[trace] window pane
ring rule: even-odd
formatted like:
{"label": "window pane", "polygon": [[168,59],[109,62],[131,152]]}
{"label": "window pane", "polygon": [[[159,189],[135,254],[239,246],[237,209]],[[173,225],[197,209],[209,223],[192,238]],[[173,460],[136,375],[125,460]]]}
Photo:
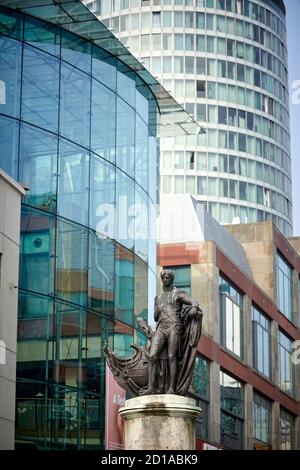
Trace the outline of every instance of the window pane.
{"label": "window pane", "polygon": [[88,259],[87,246],[88,248],[88,229],[79,225],[59,219],[57,230],[57,249],[56,282],[57,296],[80,305],[87,305],[87,281]]}
{"label": "window pane", "polygon": [[42,294],[50,295],[54,295],[54,272],[55,250],[55,227],[54,216],[45,213],[37,210],[24,207],[22,208],[21,229],[20,258],[20,288],[26,289],[32,291]]}
{"label": "window pane", "polygon": [[[49,55],[47,55],[29,46],[24,45],[23,64],[22,101],[22,108],[21,110],[22,118],[27,121],[54,132],[58,132],[58,111],[59,89],[59,60]],[[72,96],[67,95],[66,99],[71,100]]]}
{"label": "window pane", "polygon": [[16,120],[0,116],[0,167],[9,175],[15,179],[17,179],[18,155],[18,146],[19,124]]}
{"label": "window pane", "polygon": [[20,88],[21,66],[21,43],[12,39],[6,37],[0,38],[0,113],[6,114],[10,116],[19,117],[20,97]]}
{"label": "window pane", "polygon": [[58,201],[58,213],[64,217],[82,224],[83,225],[88,225],[88,198],[89,176],[89,154],[80,147],[74,144],[71,144],[61,139],[60,143],[59,160],[59,170]]}
{"label": "window pane", "polygon": [[115,137],[116,125],[115,121],[116,117],[116,95],[105,87],[93,79],[92,82],[92,94],[91,117],[91,133],[92,139],[91,144],[92,150],[107,160],[114,162],[115,160]]}
{"label": "window pane", "polygon": [[88,148],[90,144],[90,111],[89,107],[90,101],[90,79],[83,73],[65,64],[61,64],[61,99],[60,122],[60,130],[62,135],[75,142]]}
{"label": "window pane", "polygon": [[29,190],[25,196],[24,202],[48,211],[55,212],[57,197],[56,191],[57,181],[57,155],[58,145],[56,136],[28,125],[21,125],[20,142],[20,168],[19,172],[21,181],[29,186]]}

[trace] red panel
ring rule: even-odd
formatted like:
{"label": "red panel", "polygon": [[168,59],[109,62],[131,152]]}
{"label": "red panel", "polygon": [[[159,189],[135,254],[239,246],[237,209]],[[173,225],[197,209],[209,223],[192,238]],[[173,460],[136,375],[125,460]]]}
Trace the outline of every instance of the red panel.
{"label": "red panel", "polygon": [[175,245],[157,245],[157,261],[158,265],[163,266],[175,266],[195,264],[199,264],[199,248],[197,245],[194,249],[191,245],[188,249],[186,244],[179,244]]}

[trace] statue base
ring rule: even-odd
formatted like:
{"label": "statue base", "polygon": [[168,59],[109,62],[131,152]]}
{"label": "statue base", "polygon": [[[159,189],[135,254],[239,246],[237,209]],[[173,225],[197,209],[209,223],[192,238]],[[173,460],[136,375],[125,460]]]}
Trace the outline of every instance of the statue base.
{"label": "statue base", "polygon": [[120,409],[119,412],[125,422],[125,450],[195,450],[195,432],[196,418],[200,416],[202,412],[200,408],[195,405],[195,400],[182,396],[170,394],[161,394],[157,395],[146,395],[130,399],[125,402],[125,406]]}

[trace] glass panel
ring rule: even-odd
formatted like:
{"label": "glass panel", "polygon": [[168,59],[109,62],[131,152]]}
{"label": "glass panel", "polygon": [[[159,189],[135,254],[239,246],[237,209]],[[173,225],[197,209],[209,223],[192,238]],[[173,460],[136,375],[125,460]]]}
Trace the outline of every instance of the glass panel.
{"label": "glass panel", "polygon": [[62,135],[79,144],[84,146],[89,147],[90,143],[90,78],[85,74],[67,65],[62,63],[61,68],[61,98],[60,121],[60,131]]}
{"label": "glass panel", "polygon": [[117,101],[117,147],[116,162],[117,166],[134,178],[135,152],[135,114],[132,108],[126,104],[123,100],[118,98]]}
{"label": "glass panel", "polygon": [[55,249],[55,232],[54,217],[41,211],[24,207],[22,210],[21,225],[20,260],[20,288],[26,289],[31,291],[48,295],[53,295],[54,291],[54,271]]}
{"label": "glass panel", "polygon": [[19,126],[19,122],[12,119],[0,116],[0,167],[9,175],[15,179],[17,179],[18,163],[18,144]]}
{"label": "glass panel", "polygon": [[112,89],[116,91],[116,79],[117,75],[116,66],[116,60],[101,49],[93,45],[92,54],[92,73],[93,77],[107,86]]}
{"label": "glass panel", "polygon": [[87,41],[81,37],[73,34],[67,31],[61,30],[61,34],[62,36],[61,41],[62,45],[61,52],[62,59],[65,60],[80,69],[88,73],[91,73],[91,43]]}
{"label": "glass panel", "polygon": [[57,141],[57,137],[54,135],[31,126],[22,124],[20,136],[20,162],[19,177],[22,182],[26,184],[29,188],[24,198],[24,202],[31,205],[36,206],[44,210],[55,212],[57,199]]}
{"label": "glass panel", "polygon": [[135,74],[129,69],[125,65],[118,63],[117,80],[117,91],[118,95],[122,97],[125,101],[135,108],[135,99],[136,89]]}
{"label": "glass panel", "polygon": [[143,318],[146,320],[148,319],[148,268],[146,264],[139,259],[140,258],[135,257],[134,266],[134,312],[135,322],[138,317]]}
{"label": "glass panel", "polygon": [[[135,217],[134,224],[129,225],[129,236],[134,236],[135,242],[135,253],[146,262],[148,258],[148,250],[149,228],[149,201],[148,197],[144,191],[137,185],[135,185],[135,193],[134,216]],[[134,226],[134,232],[132,231]]]}
{"label": "glass panel", "polygon": [[88,225],[88,198],[89,176],[89,154],[79,146],[67,142],[62,139],[60,140],[59,161],[59,165],[58,200],[58,213],[64,217],[80,223],[84,225]]}
{"label": "glass panel", "polygon": [[113,241],[104,237],[99,237],[93,231],[89,231],[89,259],[88,282],[88,306],[92,309],[102,314],[113,316],[114,306],[114,267],[115,245]]}
{"label": "glass panel", "polygon": [[60,29],[53,25],[44,22],[36,18],[25,15],[24,28],[24,40],[28,43],[51,54],[58,56],[60,52]]}
{"label": "glass panel", "polygon": [[134,242],[135,227],[134,216],[134,183],[132,179],[127,176],[121,171],[117,170],[116,177],[116,208],[115,231],[115,239],[128,248],[133,250]]}
{"label": "glass panel", "polygon": [[58,132],[59,84],[59,60],[49,55],[47,55],[29,46],[24,45],[23,62],[22,100],[22,107],[21,111],[22,119],[54,132]]}
{"label": "glass panel", "polygon": [[20,110],[20,88],[21,66],[21,43],[12,39],[5,37],[0,37],[0,113],[6,114],[10,116],[18,117]]}
{"label": "glass panel", "polygon": [[96,81],[92,80],[91,130],[91,149],[107,160],[115,162],[115,143],[116,121],[116,95],[105,87]]}
{"label": "glass panel", "polygon": [[[124,248],[119,245],[116,245],[115,270],[115,318],[120,320],[128,324],[133,325],[134,319],[134,255]],[[128,356],[129,349],[124,353]]]}
{"label": "glass panel", "polygon": [[70,300],[74,303],[83,305],[87,305],[87,266],[88,268],[87,255],[88,229],[80,226],[76,224],[59,219],[57,231],[57,254],[56,277],[56,282],[57,296],[66,300]]}
{"label": "glass panel", "polygon": [[110,238],[114,238],[115,210],[115,168],[100,158],[93,154],[91,155],[90,178],[90,226],[100,234],[104,234]]}
{"label": "glass panel", "polygon": [[148,152],[149,148],[148,143],[148,127],[140,117],[136,114],[135,133],[135,170],[135,177],[136,181],[140,184],[145,191],[148,191],[148,166],[149,164],[148,159],[149,157]]}
{"label": "glass panel", "polygon": [[17,39],[22,39],[23,31],[23,15],[18,12],[15,12],[9,9],[1,8],[0,17],[0,33]]}

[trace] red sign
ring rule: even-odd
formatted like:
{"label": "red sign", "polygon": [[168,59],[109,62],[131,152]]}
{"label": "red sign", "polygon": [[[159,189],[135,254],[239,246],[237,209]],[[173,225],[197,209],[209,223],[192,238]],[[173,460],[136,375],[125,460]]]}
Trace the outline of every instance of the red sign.
{"label": "red sign", "polygon": [[123,432],[123,421],[118,412],[119,408],[123,406],[125,402],[126,396],[125,390],[121,388],[115,380],[108,366],[106,366],[106,383],[105,406],[105,446],[106,450],[113,450],[124,449]]}

